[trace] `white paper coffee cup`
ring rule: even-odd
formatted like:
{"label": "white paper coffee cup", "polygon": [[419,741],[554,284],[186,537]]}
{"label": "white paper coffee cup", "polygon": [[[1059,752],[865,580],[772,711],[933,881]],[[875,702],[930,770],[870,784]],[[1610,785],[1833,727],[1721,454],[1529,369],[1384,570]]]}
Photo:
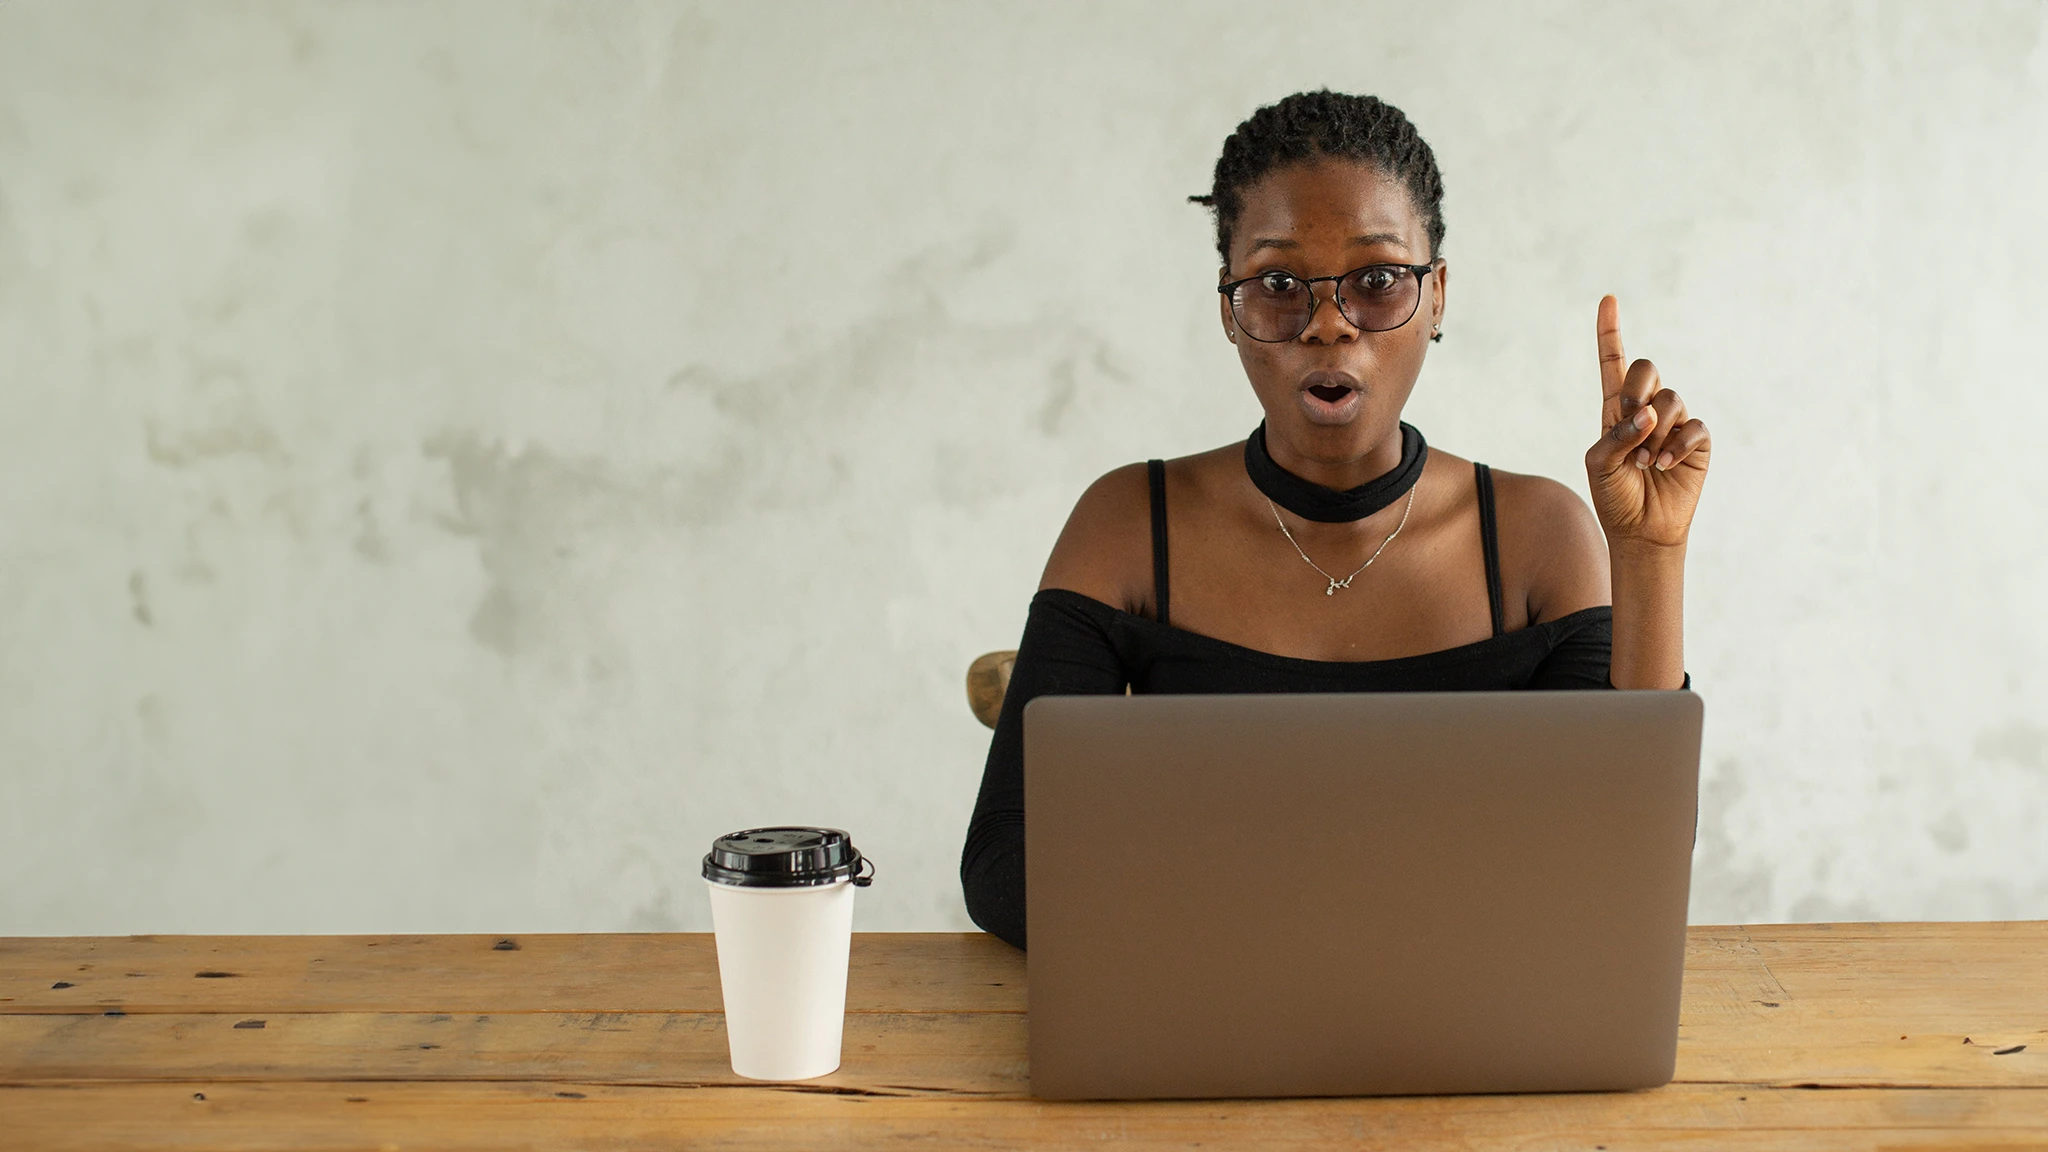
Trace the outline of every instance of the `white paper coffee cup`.
{"label": "white paper coffee cup", "polygon": [[736,1075],[759,1080],[800,1080],[826,1075],[840,1066],[854,890],[869,883],[873,871],[844,833],[835,829],[785,828],[747,829],[718,839],[703,864],[710,896],[731,1065]]}

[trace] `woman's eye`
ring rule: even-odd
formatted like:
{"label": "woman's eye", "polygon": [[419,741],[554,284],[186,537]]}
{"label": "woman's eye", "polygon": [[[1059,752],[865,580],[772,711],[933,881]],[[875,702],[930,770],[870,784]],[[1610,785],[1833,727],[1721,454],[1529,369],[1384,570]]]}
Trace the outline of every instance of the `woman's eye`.
{"label": "woman's eye", "polygon": [[1400,280],[1393,270],[1382,267],[1366,269],[1359,277],[1362,286],[1367,292],[1382,293],[1392,290]]}
{"label": "woman's eye", "polygon": [[1289,274],[1280,272],[1267,273],[1259,279],[1260,286],[1266,291],[1274,293],[1284,293],[1293,291],[1298,285],[1296,278]]}

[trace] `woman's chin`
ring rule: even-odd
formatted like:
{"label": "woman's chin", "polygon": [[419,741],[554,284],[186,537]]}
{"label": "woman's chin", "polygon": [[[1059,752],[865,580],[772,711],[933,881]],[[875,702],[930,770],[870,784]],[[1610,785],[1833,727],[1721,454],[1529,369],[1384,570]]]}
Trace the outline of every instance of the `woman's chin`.
{"label": "woman's chin", "polygon": [[1305,389],[1297,393],[1299,409],[1310,424],[1327,427],[1338,427],[1354,423],[1362,414],[1364,402],[1362,393],[1354,389],[1347,389],[1343,397],[1334,401],[1326,400],[1316,395],[1313,391]]}

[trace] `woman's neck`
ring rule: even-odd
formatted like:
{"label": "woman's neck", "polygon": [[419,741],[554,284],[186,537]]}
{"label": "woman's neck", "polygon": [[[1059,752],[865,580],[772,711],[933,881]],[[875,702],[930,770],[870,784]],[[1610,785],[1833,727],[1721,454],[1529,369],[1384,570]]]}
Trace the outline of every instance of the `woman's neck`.
{"label": "woman's neck", "polygon": [[1263,422],[1245,442],[1245,467],[1249,478],[1266,499],[1306,520],[1327,523],[1360,521],[1408,494],[1420,476],[1426,457],[1426,444],[1418,430],[1401,423],[1383,443],[1362,456],[1346,460],[1316,459],[1281,449],[1276,453]]}

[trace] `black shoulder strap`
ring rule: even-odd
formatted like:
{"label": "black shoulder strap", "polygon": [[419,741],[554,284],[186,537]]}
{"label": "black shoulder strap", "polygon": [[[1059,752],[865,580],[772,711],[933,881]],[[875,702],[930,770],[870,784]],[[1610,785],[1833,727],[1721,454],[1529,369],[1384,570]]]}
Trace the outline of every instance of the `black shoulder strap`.
{"label": "black shoulder strap", "polygon": [[1163,460],[1154,459],[1147,462],[1150,497],[1154,579],[1155,587],[1156,619],[1161,624],[1169,624],[1169,587],[1164,465]]}
{"label": "black shoulder strap", "polygon": [[1486,464],[1475,463],[1481,536],[1492,626],[1494,636],[1504,635],[1504,600],[1500,572],[1494,492],[1490,470]]}

